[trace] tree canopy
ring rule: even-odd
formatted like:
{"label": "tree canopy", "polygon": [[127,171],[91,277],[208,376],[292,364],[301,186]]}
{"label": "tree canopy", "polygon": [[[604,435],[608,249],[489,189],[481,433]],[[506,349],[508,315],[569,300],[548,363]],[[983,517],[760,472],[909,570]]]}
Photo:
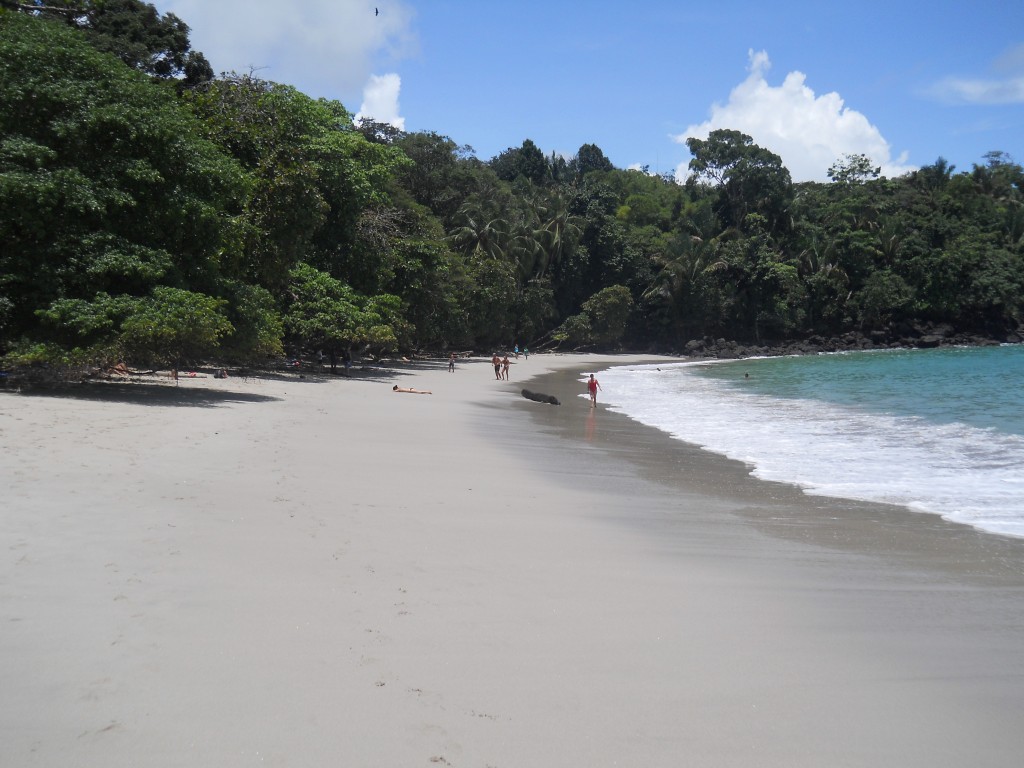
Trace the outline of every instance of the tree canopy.
{"label": "tree canopy", "polygon": [[530,138],[486,161],[452,138],[428,131],[408,132],[367,120],[356,126],[344,105],[246,74],[192,77],[187,25],[139,0],[62,0],[44,5],[0,0],[0,281],[0,352],[5,364],[93,364],[125,359],[154,365],[206,359],[258,361],[289,351],[360,349],[375,355],[410,349],[490,349],[514,344],[678,350],[711,337],[762,342],[858,334],[883,344],[936,325],[1006,339],[1024,334],[1024,169],[1006,153],[994,150],[965,172],[942,160],[891,180],[865,155],[845,155],[828,168],[831,182],[794,184],[780,158],[737,130],[719,130],[687,142],[692,158],[686,183],[640,170],[616,168],[595,144],[582,144],[574,157],[545,154]]}
{"label": "tree canopy", "polygon": [[248,183],[239,165],[201,135],[200,127],[172,92],[153,87],[148,79],[91,46],[80,33],[58,24],[5,13],[0,16],[0,55],[3,61],[0,100],[7,106],[0,114],[0,235],[5,245],[0,258],[0,299],[8,308],[4,329],[6,338],[62,343],[73,349],[85,345],[99,354],[119,355],[136,313],[147,312],[145,299],[161,286],[213,294],[231,258],[235,228],[233,217],[248,194]]}

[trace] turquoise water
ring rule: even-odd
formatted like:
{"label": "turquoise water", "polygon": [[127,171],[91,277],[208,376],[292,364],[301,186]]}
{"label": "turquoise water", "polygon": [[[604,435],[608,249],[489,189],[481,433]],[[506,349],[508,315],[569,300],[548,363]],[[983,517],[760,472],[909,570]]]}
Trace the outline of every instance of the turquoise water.
{"label": "turquoise water", "polygon": [[[924,418],[936,424],[962,423],[1024,436],[1024,345],[979,348],[955,348],[931,350],[897,350],[729,362],[701,369],[701,375],[740,386],[774,397],[814,400],[887,414]],[[752,378],[745,379],[743,373],[753,373]]]}
{"label": "turquoise water", "polygon": [[601,374],[604,400],[613,409],[707,449],[748,463],[755,476],[799,485],[808,493],[891,503],[997,533],[1024,537],[1024,346],[908,350],[616,368]]}

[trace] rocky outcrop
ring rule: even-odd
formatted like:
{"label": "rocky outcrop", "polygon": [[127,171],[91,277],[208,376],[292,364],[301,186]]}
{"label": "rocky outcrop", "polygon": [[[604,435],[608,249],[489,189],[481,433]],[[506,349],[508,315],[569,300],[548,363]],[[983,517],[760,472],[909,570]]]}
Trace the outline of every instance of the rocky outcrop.
{"label": "rocky outcrop", "polygon": [[972,333],[956,332],[950,325],[904,324],[887,329],[870,331],[866,333],[852,332],[830,337],[815,335],[805,339],[757,343],[746,343],[720,338],[707,337],[690,340],[684,345],[682,353],[685,357],[701,359],[739,359],[762,356],[800,355],[861,350],[908,348],[934,348],[946,346],[991,346],[1003,343],[1024,343],[1024,328],[1017,332],[1009,332],[998,338]]}

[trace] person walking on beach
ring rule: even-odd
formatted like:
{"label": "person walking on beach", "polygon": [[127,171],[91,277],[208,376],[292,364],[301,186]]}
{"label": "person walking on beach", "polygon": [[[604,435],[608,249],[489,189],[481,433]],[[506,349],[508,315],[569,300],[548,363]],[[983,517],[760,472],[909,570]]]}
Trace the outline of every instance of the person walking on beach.
{"label": "person walking on beach", "polygon": [[452,352],[449,357],[448,370],[450,372],[454,372],[455,368],[455,357],[456,357],[454,352]]}
{"label": "person walking on beach", "polygon": [[514,355],[517,360],[519,357],[519,348],[517,343],[514,348]]}
{"label": "person walking on beach", "polygon": [[501,380],[501,360],[496,352],[492,357],[492,363],[494,368],[495,376],[497,380]]}
{"label": "person walking on beach", "polygon": [[502,377],[505,381],[509,379],[509,375],[510,361],[508,355],[506,354],[502,361]]}
{"label": "person walking on beach", "polygon": [[524,347],[524,356],[526,360],[528,360],[529,354],[529,352],[528,347]]}
{"label": "person walking on beach", "polygon": [[587,385],[590,395],[592,403],[591,404],[591,408],[596,407],[597,401],[597,391],[602,388],[592,372],[591,374]]}

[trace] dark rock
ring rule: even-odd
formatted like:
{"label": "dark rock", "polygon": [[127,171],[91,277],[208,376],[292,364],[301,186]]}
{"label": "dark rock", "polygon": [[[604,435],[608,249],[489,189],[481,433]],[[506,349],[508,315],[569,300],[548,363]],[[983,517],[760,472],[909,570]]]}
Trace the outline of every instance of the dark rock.
{"label": "dark rock", "polygon": [[555,396],[534,392],[525,388],[520,392],[524,398],[537,402],[547,403],[553,405],[560,405],[560,401]]}

